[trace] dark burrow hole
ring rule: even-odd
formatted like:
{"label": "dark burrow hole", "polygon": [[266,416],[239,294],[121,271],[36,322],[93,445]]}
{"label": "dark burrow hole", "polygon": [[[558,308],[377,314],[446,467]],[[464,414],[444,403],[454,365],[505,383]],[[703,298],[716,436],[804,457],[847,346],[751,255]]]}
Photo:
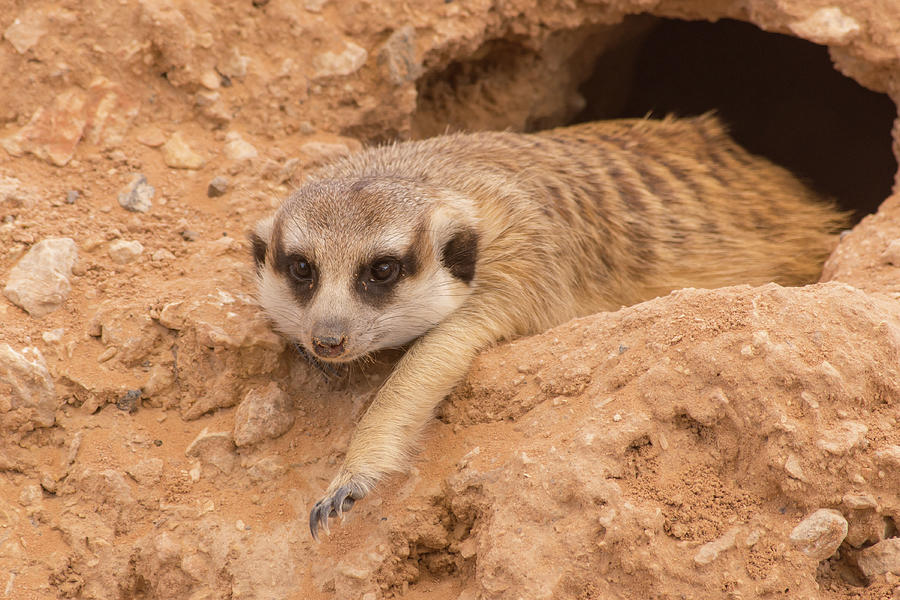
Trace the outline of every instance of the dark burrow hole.
{"label": "dark burrow hole", "polygon": [[891,129],[897,110],[888,96],[868,90],[835,70],[826,47],[788,36],[764,32],[753,25],[728,19],[712,23],[660,19],[638,15],[616,26],[594,26],[556,34],[539,48],[528,39],[507,38],[486,43],[475,55],[424,76],[418,83],[419,105],[412,132],[417,138],[450,130],[509,129],[528,131],[598,119],[671,115],[692,116],[715,109],[741,145],[787,168],[860,217],[873,212],[890,194],[897,166],[891,147]]}

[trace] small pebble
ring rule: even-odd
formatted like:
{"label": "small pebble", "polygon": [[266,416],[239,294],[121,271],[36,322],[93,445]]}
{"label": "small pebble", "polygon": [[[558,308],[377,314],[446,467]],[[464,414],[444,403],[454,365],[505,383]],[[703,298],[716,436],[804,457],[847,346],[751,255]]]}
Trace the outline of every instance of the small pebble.
{"label": "small pebble", "polygon": [[81,194],[76,190],[70,190],[66,192],[65,204],[74,204],[77,200]]}
{"label": "small pebble", "polygon": [[140,242],[136,241],[116,240],[110,243],[108,250],[108,254],[113,261],[118,264],[127,264],[132,262],[138,258],[142,253],[144,248]]}
{"label": "small pebble", "polygon": [[229,160],[239,161],[249,160],[258,157],[258,151],[253,145],[243,139],[239,133],[233,131],[226,134],[226,143],[224,147],[224,153]]}
{"label": "small pebble", "polygon": [[176,259],[175,255],[170,251],[166,249],[160,249],[153,252],[150,259],[154,262],[159,262]]}
{"label": "small pebble", "polygon": [[190,147],[180,132],[174,132],[162,148],[164,161],[167,166],[174,168],[195,170],[201,168],[207,161]]}
{"label": "small pebble", "polygon": [[134,390],[130,390],[116,402],[116,406],[118,409],[131,414],[135,413],[138,409],[138,405],[141,395],[141,390],[136,389]]}
{"label": "small pebble", "polygon": [[60,341],[62,337],[64,332],[64,328],[57,328],[52,330],[46,331],[42,333],[42,339],[47,343],[52,343]]}
{"label": "small pebble", "polygon": [[207,191],[208,197],[218,197],[222,196],[227,192],[228,184],[228,179],[222,176],[216,176],[209,183]]}
{"label": "small pebble", "polygon": [[107,361],[111,359],[116,355],[118,350],[116,346],[112,346],[105,349],[98,357],[98,362],[102,363]]}
{"label": "small pebble", "polygon": [[142,174],[135,174],[127,185],[118,193],[118,201],[121,206],[127,210],[134,212],[148,212],[152,205],[151,200],[155,193],[155,188],[148,184],[146,177]]}
{"label": "small pebble", "polygon": [[195,231],[191,230],[185,230],[181,232],[182,238],[186,241],[191,242],[195,241],[199,238],[199,234]]}

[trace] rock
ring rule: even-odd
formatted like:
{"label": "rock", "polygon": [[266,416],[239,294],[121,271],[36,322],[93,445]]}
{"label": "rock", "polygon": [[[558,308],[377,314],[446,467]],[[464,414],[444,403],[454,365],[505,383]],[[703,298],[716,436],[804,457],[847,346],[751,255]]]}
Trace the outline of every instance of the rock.
{"label": "rock", "polygon": [[331,143],[312,141],[304,144],[300,147],[300,151],[307,157],[307,164],[312,166],[323,164],[336,159],[350,154],[350,150],[347,145],[340,143]]}
{"label": "rock", "polygon": [[149,486],[157,483],[161,480],[164,464],[163,460],[159,458],[153,457],[141,461],[127,468],[125,472],[141,485]]}
{"label": "rock", "polygon": [[252,159],[258,157],[258,151],[253,145],[245,141],[239,133],[235,132],[229,132],[226,136],[226,143],[224,149],[224,153],[229,160],[240,161]]}
{"label": "rock", "polygon": [[796,548],[808,556],[819,561],[824,560],[832,556],[846,537],[848,530],[848,522],[840,512],[832,509],[819,509],[801,521],[792,531],[789,539]]}
{"label": "rock", "polygon": [[336,76],[345,76],[356,72],[364,65],[368,57],[367,51],[353,42],[346,42],[344,50],[340,53],[330,52],[323,52],[312,58],[312,65],[315,71],[314,78],[324,78]]}
{"label": "rock", "polygon": [[136,241],[115,240],[109,244],[108,253],[111,259],[118,264],[127,264],[132,262],[138,258],[143,251],[143,247],[141,243]]}
{"label": "rock", "polygon": [[264,457],[248,468],[247,473],[251,480],[255,482],[262,482],[269,481],[281,476],[286,470],[285,466],[281,463],[280,459],[273,457]]}
{"label": "rock", "polygon": [[[158,312],[158,322],[165,327],[177,331],[179,348],[176,379],[182,392],[182,416],[186,419],[194,419],[211,410],[238,404],[241,400],[249,378],[263,375],[265,383],[271,381],[271,373],[279,366],[285,344],[284,339],[273,332],[257,304],[249,297],[232,295],[218,290],[206,295],[199,293],[199,286],[194,285],[191,292],[184,295],[188,299],[167,304]],[[196,359],[181,360],[196,355]]]}
{"label": "rock", "polygon": [[222,176],[215,176],[210,182],[207,189],[207,193],[208,197],[218,197],[222,196],[227,192],[228,186],[228,179]]}
{"label": "rock", "polygon": [[873,510],[877,508],[877,501],[871,494],[845,494],[842,499],[842,503],[848,508],[854,510]]}
{"label": "rock", "polygon": [[152,205],[151,200],[155,193],[155,188],[148,184],[146,177],[142,174],[135,174],[126,186],[121,189],[118,195],[118,201],[121,206],[127,210],[134,212],[145,212],[149,211]]}
{"label": "rock", "polygon": [[[120,300],[109,299],[101,302],[88,323],[89,333],[101,336],[102,343],[109,348],[117,348],[117,357],[120,362],[128,366],[135,366],[146,360],[163,337],[164,333],[152,319],[143,303],[138,299],[127,303]],[[122,394],[117,390],[116,399]]]}
{"label": "rock", "polygon": [[42,10],[29,8],[13,20],[12,24],[4,31],[3,38],[11,44],[19,54],[24,54],[34,47],[47,32],[46,13]]}
{"label": "rock", "polygon": [[868,431],[868,427],[864,423],[853,421],[844,421],[836,428],[823,432],[823,437],[816,442],[817,447],[831,454],[838,455],[845,454],[856,447],[865,445],[865,437]]}
{"label": "rock", "polygon": [[72,269],[77,259],[77,246],[71,238],[48,238],[34,245],[14,267],[10,272],[4,292],[9,300],[36,318],[40,318],[59,308],[65,301],[71,287],[69,279],[72,275]]}
{"label": "rock", "polygon": [[868,579],[888,572],[900,576],[900,538],[894,537],[879,542],[860,551],[857,560],[860,569]]}
{"label": "rock", "polygon": [[327,2],[329,0],[304,0],[304,6],[305,10],[315,13],[319,13]]}
{"label": "rock", "polygon": [[796,454],[790,453],[785,462],[785,471],[792,477],[800,481],[807,481],[806,477],[799,460]]}
{"label": "rock", "polygon": [[24,186],[21,181],[16,178],[4,176],[0,175],[0,208],[30,208],[34,206],[37,201],[38,197],[35,191]]}
{"label": "rock", "polygon": [[416,60],[415,47],[415,30],[413,26],[407,25],[393,32],[378,52],[378,65],[387,71],[388,79],[397,86],[415,80],[422,74],[423,70],[421,63]]}
{"label": "rock", "polygon": [[66,193],[66,197],[64,201],[67,204],[73,204],[77,201],[81,194],[76,190],[68,190]]}
{"label": "rock", "polygon": [[60,341],[64,333],[64,328],[56,328],[51,330],[43,332],[41,336],[45,343],[55,343]]}
{"label": "rock", "polygon": [[875,452],[875,458],[878,463],[889,468],[900,468],[900,446],[894,445],[890,445]]}
{"label": "rock", "polygon": [[21,156],[26,153],[31,153],[39,158],[57,166],[64,166],[72,159],[78,142],[82,139],[87,121],[84,110],[87,102],[87,95],[82,89],[74,88],[65,91],[56,96],[50,105],[38,109],[27,124],[14,134],[1,140],[0,143],[8,153],[14,156]]}
{"label": "rock", "polygon": [[135,97],[127,93],[122,85],[111,81],[103,77],[97,77],[90,84],[87,91],[88,96],[85,108],[86,125],[83,139],[89,143],[102,148],[109,149],[121,145],[134,119],[139,111],[140,103]]}
{"label": "rock", "polygon": [[134,390],[129,390],[116,401],[116,408],[124,412],[128,412],[130,414],[137,412],[139,403],[142,393],[138,388]]}
{"label": "rock", "polygon": [[5,429],[7,425],[17,428],[29,422],[38,427],[51,427],[55,421],[56,398],[54,384],[42,355],[37,348],[25,348],[20,354],[7,344],[0,344],[0,417]]}
{"label": "rock", "polygon": [[180,232],[181,237],[186,241],[191,242],[197,241],[199,238],[199,233],[193,230],[187,229]]}
{"label": "rock", "polygon": [[43,494],[42,487],[38,484],[31,484],[23,487],[19,497],[19,502],[22,506],[29,507],[36,506],[40,504],[43,498]]}
{"label": "rock", "polygon": [[735,546],[736,537],[739,532],[739,528],[731,528],[719,538],[703,545],[694,556],[694,562],[699,565],[705,565],[710,563],[717,559],[721,553],[727,551]]}
{"label": "rock", "polygon": [[900,266],[900,239],[895,239],[890,242],[885,250],[881,253],[881,258],[884,262],[893,266]]}
{"label": "rock", "polygon": [[166,143],[162,146],[164,160],[167,166],[174,168],[195,170],[200,168],[207,162],[202,156],[191,149],[180,132],[176,132],[171,135]]}
{"label": "rock", "polygon": [[65,166],[73,158],[77,145],[82,139],[105,148],[110,148],[121,143],[128,128],[139,110],[139,103],[123,91],[122,86],[99,76],[92,82],[86,91],[79,88],[70,88],[57,95],[49,106],[39,108],[27,124],[14,134],[0,141],[1,145],[13,156],[20,156],[26,152],[57,166]]}
{"label": "rock", "polygon": [[137,141],[142,144],[154,148],[162,146],[166,141],[166,135],[162,130],[154,126],[148,126],[137,132]]}
{"label": "rock", "polygon": [[276,383],[272,382],[265,387],[253,389],[248,392],[239,406],[235,414],[234,435],[234,443],[239,447],[254,444],[268,438],[275,438],[286,432],[292,427],[295,418],[292,409],[291,403],[286,394],[280,389]]}
{"label": "rock", "polygon": [[161,262],[176,259],[175,255],[170,251],[166,249],[160,249],[153,252],[151,256],[151,261],[156,262]]}
{"label": "rock", "polygon": [[857,21],[843,13],[840,8],[832,6],[818,9],[805,19],[788,24],[790,31],[801,37],[820,45],[840,45],[845,44],[859,33],[860,27]]}
{"label": "rock", "polygon": [[184,452],[186,456],[200,460],[204,464],[213,465],[225,474],[230,473],[233,469],[236,457],[234,451],[235,447],[231,432],[210,432],[205,427]]}

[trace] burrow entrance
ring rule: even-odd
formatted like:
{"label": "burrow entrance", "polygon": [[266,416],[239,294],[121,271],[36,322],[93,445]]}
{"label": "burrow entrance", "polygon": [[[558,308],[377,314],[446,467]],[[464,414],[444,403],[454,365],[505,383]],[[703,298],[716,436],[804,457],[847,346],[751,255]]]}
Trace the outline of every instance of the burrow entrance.
{"label": "burrow entrance", "polygon": [[802,176],[821,192],[834,197],[843,208],[854,210],[858,218],[872,212],[890,194],[897,166],[891,147],[891,128],[898,111],[888,96],[868,90],[834,70],[826,48],[791,36],[768,33],[750,24],[727,19],[714,23],[660,19],[636,15],[615,26],[592,26],[553,34],[542,43],[515,37],[489,42],[472,56],[431,71],[418,82],[419,100],[412,131],[416,138],[457,130],[508,129],[530,131],[596,119],[667,115],[692,116],[716,109],[739,143]]}

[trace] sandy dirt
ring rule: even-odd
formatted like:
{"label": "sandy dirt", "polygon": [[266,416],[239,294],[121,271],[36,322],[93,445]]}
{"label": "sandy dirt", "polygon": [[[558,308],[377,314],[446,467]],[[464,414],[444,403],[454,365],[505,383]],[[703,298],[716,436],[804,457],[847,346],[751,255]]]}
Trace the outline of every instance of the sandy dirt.
{"label": "sandy dirt", "polygon": [[[0,2],[0,287],[7,285],[17,264],[44,239],[70,238],[78,249],[56,309],[39,318],[0,295],[0,597],[120,599],[383,598],[861,598],[900,598],[900,304],[900,197],[891,197],[847,235],[825,267],[822,283],[797,290],[772,286],[679,291],[643,304],[578,320],[537,336],[504,343],[483,353],[427,431],[410,475],[390,478],[317,544],[310,539],[306,517],[343,457],[352,428],[398,355],[387,353],[339,378],[326,379],[271,331],[253,299],[252,266],[244,233],[320,163],[368,144],[462,128],[530,129],[563,124],[585,108],[577,89],[599,56],[643,36],[652,22],[623,18],[628,12],[697,19],[737,18],[828,46],[838,69],[871,89],[900,100],[900,10],[891,2],[855,0],[838,9],[810,0],[782,2],[607,1],[588,4],[516,1],[351,2],[343,0],[191,2]],[[149,211],[132,213],[119,203],[137,173],[154,189]],[[223,194],[209,193],[215,177],[227,179]],[[628,74],[609,69],[609,80],[624,86]]]}

